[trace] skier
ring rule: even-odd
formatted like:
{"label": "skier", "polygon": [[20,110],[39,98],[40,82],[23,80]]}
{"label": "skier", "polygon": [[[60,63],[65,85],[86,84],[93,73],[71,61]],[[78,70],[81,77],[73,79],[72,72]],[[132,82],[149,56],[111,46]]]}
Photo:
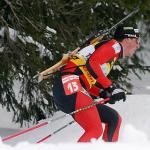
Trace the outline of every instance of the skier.
{"label": "skier", "polygon": [[[127,56],[132,56],[139,47],[140,46],[139,39],[139,30],[132,27],[127,27],[122,25],[117,27],[116,32],[115,30],[114,38],[108,41],[100,43],[96,42],[80,50],[77,55],[74,55],[62,69],[61,67],[61,76],[54,79],[53,91],[54,100],[58,108],[65,113],[69,113],[74,111],[85,106],[90,105],[93,101],[93,97],[100,97],[104,98],[109,97],[110,99],[107,103],[113,104],[117,101],[123,100],[124,101],[126,100],[126,96],[124,91],[120,88],[112,83],[112,82],[107,76],[112,68],[114,64],[119,58],[123,58]],[[97,105],[93,107],[75,114],[72,116],[77,123],[85,130],[84,134],[79,138],[78,142],[89,142],[93,138],[98,139],[101,135],[104,141],[113,142],[117,141],[118,139],[121,122],[121,118],[117,111],[108,106],[104,104],[105,105]],[[105,126],[104,132],[102,127],[103,122]]]}

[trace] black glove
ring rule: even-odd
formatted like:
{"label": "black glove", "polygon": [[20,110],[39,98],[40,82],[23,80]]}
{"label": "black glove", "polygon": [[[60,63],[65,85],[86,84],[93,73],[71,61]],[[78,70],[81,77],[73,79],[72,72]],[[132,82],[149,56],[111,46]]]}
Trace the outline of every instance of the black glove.
{"label": "black glove", "polygon": [[110,100],[109,99],[108,103],[113,104],[115,104],[116,101],[120,101],[121,100],[125,101],[126,100],[126,96],[124,91],[120,88],[115,86],[110,86],[109,88],[105,89],[103,89],[100,93],[100,97],[104,98],[108,98],[109,96]]}

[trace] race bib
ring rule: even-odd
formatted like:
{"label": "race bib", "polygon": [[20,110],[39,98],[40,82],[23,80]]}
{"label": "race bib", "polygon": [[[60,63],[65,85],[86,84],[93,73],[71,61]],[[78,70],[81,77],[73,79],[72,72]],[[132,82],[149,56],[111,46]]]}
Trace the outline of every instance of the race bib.
{"label": "race bib", "polygon": [[79,77],[75,75],[66,75],[62,77],[62,81],[65,92],[66,95],[70,95],[82,90],[82,86],[80,82]]}

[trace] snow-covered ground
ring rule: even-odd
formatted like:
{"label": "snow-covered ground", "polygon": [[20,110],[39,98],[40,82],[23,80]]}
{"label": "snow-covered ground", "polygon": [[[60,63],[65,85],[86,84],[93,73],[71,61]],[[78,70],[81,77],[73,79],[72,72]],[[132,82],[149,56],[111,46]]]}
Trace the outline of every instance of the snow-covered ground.
{"label": "snow-covered ground", "polygon": [[[150,95],[146,94],[139,95],[132,95],[128,96],[126,102],[119,102],[114,105],[110,105],[118,111],[122,117],[123,121],[119,140],[117,143],[104,143],[101,138],[97,141],[94,140],[90,143],[86,144],[82,144],[76,143],[77,140],[82,134],[84,132],[76,122],[70,125],[59,132],[53,135],[49,138],[42,144],[34,144],[42,138],[50,134],[56,130],[72,120],[70,116],[58,120],[45,126],[12,139],[5,142],[4,143],[0,142],[0,149],[5,150],[14,150],[12,149],[18,150],[22,149],[23,150],[28,148],[28,150],[33,149],[31,150],[47,149],[58,150],[56,149],[66,150],[84,149],[88,150],[93,149],[95,150],[100,149],[132,149],[150,149],[150,121],[149,117],[150,113]],[[21,130],[17,125],[11,123],[11,113],[6,113],[4,109],[0,109],[1,119],[1,124],[0,135],[2,139],[7,136],[15,133]],[[62,112],[58,112],[54,115],[54,119],[55,118],[62,115]],[[4,117],[1,116],[6,116]]]}

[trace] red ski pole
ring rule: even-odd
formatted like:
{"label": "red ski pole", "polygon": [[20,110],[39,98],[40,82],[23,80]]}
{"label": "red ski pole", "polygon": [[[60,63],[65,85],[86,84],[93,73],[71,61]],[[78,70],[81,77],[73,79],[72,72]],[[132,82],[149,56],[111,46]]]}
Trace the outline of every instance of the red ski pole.
{"label": "red ski pole", "polygon": [[2,141],[6,141],[21,135],[28,132],[36,129],[44,126],[48,124],[50,122],[45,122],[43,123],[37,124],[37,125],[22,131],[15,134],[9,136],[2,139]]}

